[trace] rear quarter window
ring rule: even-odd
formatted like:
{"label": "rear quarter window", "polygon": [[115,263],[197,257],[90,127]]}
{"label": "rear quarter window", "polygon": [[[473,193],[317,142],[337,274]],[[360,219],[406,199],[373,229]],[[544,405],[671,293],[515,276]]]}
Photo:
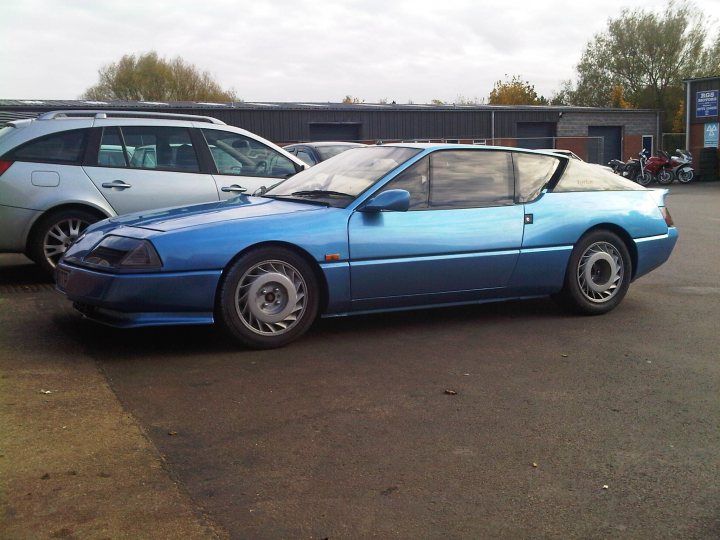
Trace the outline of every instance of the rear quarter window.
{"label": "rear quarter window", "polygon": [[608,191],[619,191],[644,190],[645,188],[630,180],[621,177],[607,170],[595,165],[575,160],[569,160],[568,166],[559,180],[552,192]]}
{"label": "rear quarter window", "polygon": [[78,129],[58,132],[35,139],[24,144],[7,153],[4,158],[19,161],[73,164],[80,163],[84,156],[88,139],[89,129]]}
{"label": "rear quarter window", "polygon": [[515,152],[513,156],[514,167],[517,186],[518,202],[523,203],[531,201],[535,199],[552,178],[559,166],[561,160],[558,158],[544,155]]}

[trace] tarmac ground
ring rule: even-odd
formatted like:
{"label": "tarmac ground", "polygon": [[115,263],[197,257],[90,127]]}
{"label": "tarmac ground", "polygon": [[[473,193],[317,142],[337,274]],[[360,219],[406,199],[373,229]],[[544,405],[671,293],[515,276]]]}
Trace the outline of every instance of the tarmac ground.
{"label": "tarmac ground", "polygon": [[619,308],[601,317],[570,316],[548,299],[322,320],[304,338],[278,351],[242,350],[214,327],[117,330],[83,320],[23,256],[0,256],[0,538],[608,538],[720,538],[720,306],[720,183],[673,185],[667,203],[681,234],[669,263],[634,283]]}

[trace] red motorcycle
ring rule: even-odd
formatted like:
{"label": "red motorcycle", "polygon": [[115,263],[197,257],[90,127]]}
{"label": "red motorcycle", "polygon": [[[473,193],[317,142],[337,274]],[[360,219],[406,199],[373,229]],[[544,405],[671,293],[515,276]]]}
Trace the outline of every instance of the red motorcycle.
{"label": "red motorcycle", "polygon": [[[647,180],[648,184],[651,178],[655,180],[660,184],[664,184],[664,185],[672,183],[674,176],[673,170],[674,166],[669,155],[665,151],[659,150],[656,155],[649,158],[645,164],[644,169],[641,173],[643,180]],[[644,175],[650,175],[649,179]]]}

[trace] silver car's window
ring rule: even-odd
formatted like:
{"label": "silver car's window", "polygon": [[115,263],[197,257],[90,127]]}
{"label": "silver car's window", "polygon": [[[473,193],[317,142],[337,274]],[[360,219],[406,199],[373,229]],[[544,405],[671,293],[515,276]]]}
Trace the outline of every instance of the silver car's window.
{"label": "silver car's window", "polygon": [[112,167],[126,167],[128,164],[128,159],[126,155],[126,151],[123,145],[121,136],[118,128],[104,128],[98,155],[98,165]]}
{"label": "silver car's window", "polygon": [[601,191],[611,191],[644,190],[645,188],[630,180],[621,177],[604,168],[599,167],[596,165],[570,159],[568,165],[562,176],[553,190],[555,192]]}
{"label": "silver car's window", "polygon": [[436,209],[468,208],[514,204],[514,181],[511,154],[506,151],[472,150],[435,151],[430,157],[430,207]]}
{"label": "silver car's window", "polygon": [[221,130],[203,129],[203,133],[209,146],[212,156],[219,174],[277,178],[285,178],[296,173],[295,165],[290,159],[258,141],[240,134]]}
{"label": "silver car's window", "polygon": [[28,142],[7,153],[4,158],[20,161],[42,162],[72,164],[81,162],[84,156],[88,138],[89,129],[81,129],[58,132],[41,137]]}
{"label": "silver car's window", "polygon": [[553,157],[544,155],[515,152],[513,155],[515,174],[517,183],[517,192],[518,202],[524,203],[534,200],[552,177],[560,164],[560,159]]}
{"label": "silver car's window", "polygon": [[98,166],[125,167],[140,169],[154,169],[183,172],[200,172],[200,167],[196,151],[187,128],[159,126],[126,126],[119,128],[113,127],[104,129],[98,156]]}

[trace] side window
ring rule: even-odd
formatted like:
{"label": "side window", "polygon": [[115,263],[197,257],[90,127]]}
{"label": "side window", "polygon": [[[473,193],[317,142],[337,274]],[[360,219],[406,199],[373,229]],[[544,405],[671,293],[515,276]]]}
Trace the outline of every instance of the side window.
{"label": "side window", "polygon": [[207,142],[219,174],[263,177],[286,178],[296,173],[295,165],[291,160],[272,149],[253,139],[233,132],[209,129],[202,129],[203,133]]}
{"label": "side window", "polygon": [[508,151],[473,150],[459,150],[455,151],[442,151],[434,153],[430,156],[430,175],[431,179],[430,200],[430,207],[436,209],[466,208],[512,204],[514,197],[514,180],[511,155]]}
{"label": "side window", "polygon": [[311,166],[315,165],[317,163],[311,154],[306,150],[302,149],[298,149],[296,154],[299,159],[300,159],[307,164]]}
{"label": "side window", "polygon": [[69,164],[77,164],[81,162],[85,154],[89,129],[80,129],[60,132],[38,138],[24,144],[7,154],[5,158],[19,161],[42,162]]}
{"label": "side window", "polygon": [[429,183],[429,158],[424,158],[401,173],[384,187],[380,192],[387,191],[393,189],[402,189],[410,192],[410,203],[409,210],[418,210],[427,209],[428,205]]}
{"label": "side window", "polygon": [[560,160],[549,156],[536,155],[516,152],[513,155],[515,174],[517,181],[518,202],[522,203],[534,200],[553,175],[559,166]]}
{"label": "side window", "polygon": [[114,126],[109,128],[104,128],[98,154],[98,165],[109,167],[127,167],[128,165],[124,148],[120,134],[119,129]]}
{"label": "side window", "polygon": [[120,128],[121,142],[125,146],[129,161],[129,167],[141,169],[153,169],[186,172],[199,172],[200,168],[196,150],[192,143],[189,130],[185,128],[160,126],[125,126]]}

